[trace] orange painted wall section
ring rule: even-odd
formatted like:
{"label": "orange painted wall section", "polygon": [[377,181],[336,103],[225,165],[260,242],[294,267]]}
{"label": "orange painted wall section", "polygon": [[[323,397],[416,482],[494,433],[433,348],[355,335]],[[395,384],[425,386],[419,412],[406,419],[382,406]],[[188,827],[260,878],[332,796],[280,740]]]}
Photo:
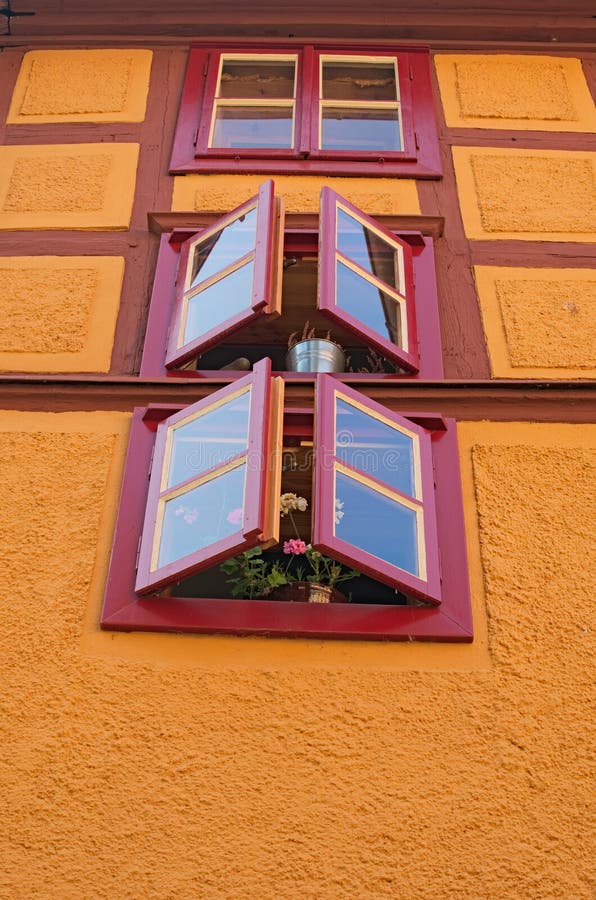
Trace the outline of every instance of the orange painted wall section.
{"label": "orange painted wall section", "polygon": [[449,54],[437,53],[434,58],[447,125],[459,127],[553,131],[592,132],[596,126],[596,112],[580,59],[574,58],[516,54]]}
{"label": "orange painted wall section", "polygon": [[0,371],[50,372],[108,372],[118,312],[125,263],[122,257],[21,256],[0,258]]}
{"label": "orange painted wall section", "polygon": [[459,426],[465,497],[477,496],[477,509],[467,502],[468,535],[476,609],[488,611],[488,644],[483,646],[483,614],[476,614],[481,647],[380,645],[99,633],[97,619],[129,419],[121,413],[22,414],[17,422],[11,412],[0,414],[0,469],[5,491],[2,544],[11,548],[5,561],[1,638],[5,663],[2,722],[13,722],[1,754],[16,775],[8,781],[7,855],[2,896],[83,897],[343,897],[589,897],[590,843],[578,838],[589,797],[585,705],[591,683],[587,668],[594,569],[580,540],[592,485],[596,427],[469,423]]}
{"label": "orange painted wall section", "polygon": [[[415,181],[408,179],[327,177],[317,176],[274,176],[276,193],[283,198],[287,212],[318,213],[321,188],[329,184],[340,194],[372,215],[419,214],[420,208]],[[226,212],[255,195],[264,179],[261,175],[186,175],[174,177],[172,211]]]}
{"label": "orange painted wall section", "polygon": [[530,378],[596,378],[596,269],[560,268],[537,268],[494,266],[475,266],[474,271],[493,374],[497,377]]}

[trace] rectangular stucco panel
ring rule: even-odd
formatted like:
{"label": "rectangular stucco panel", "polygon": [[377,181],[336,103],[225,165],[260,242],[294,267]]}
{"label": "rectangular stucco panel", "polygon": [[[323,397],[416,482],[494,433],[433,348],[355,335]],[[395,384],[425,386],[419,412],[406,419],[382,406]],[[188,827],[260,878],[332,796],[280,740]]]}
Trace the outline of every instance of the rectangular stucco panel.
{"label": "rectangular stucco panel", "polygon": [[[505,666],[508,659],[516,659],[519,665],[537,665],[537,645],[547,646],[555,656],[565,647],[580,624],[579,610],[588,611],[596,590],[596,544],[583,540],[594,525],[594,480],[596,473],[596,448],[558,446],[554,435],[552,445],[540,447],[525,444],[496,446],[476,445],[473,449],[473,463],[479,516],[481,544],[489,611],[492,621],[491,648]],[[577,660],[575,672],[579,685],[587,676]],[[559,672],[562,683],[571,677],[571,672]],[[576,613],[570,616],[569,603],[574,605]],[[527,639],[533,632],[536,642]]]}
{"label": "rectangular stucco panel", "polygon": [[86,121],[107,122],[125,121],[136,122],[144,119],[152,56],[150,50],[89,49],[85,50],[38,50],[25,53],[14,92],[7,122],[14,124]]}
{"label": "rectangular stucco panel", "polygon": [[[311,176],[294,177],[288,176],[275,176],[276,193],[284,199],[286,212],[318,213],[321,188],[328,184],[341,195],[371,215],[396,214],[420,214],[420,208],[415,181],[406,179],[330,178]],[[263,176],[211,175],[187,175],[175,177],[172,207],[173,211],[195,211],[225,213],[256,194],[263,180]]]}
{"label": "rectangular stucco panel", "polygon": [[591,132],[596,125],[596,112],[579,59],[515,54],[436,54],[435,62],[447,124],[453,127],[494,128]]}
{"label": "rectangular stucco panel", "polygon": [[62,229],[125,229],[129,224],[135,188],[136,170],[139,148],[137,144],[112,143],[86,144],[8,146],[0,147],[0,230]]}
{"label": "rectangular stucco panel", "polygon": [[471,238],[592,241],[596,231],[596,212],[595,153],[454,147],[453,152],[458,192],[466,233]]}
{"label": "rectangular stucco panel", "polygon": [[86,268],[49,271],[39,268],[28,269],[24,279],[22,270],[6,268],[0,263],[0,278],[2,282],[2,295],[0,299],[3,314],[0,320],[0,353],[8,351],[18,351],[25,347],[31,352],[76,352],[82,349],[88,330],[88,322],[92,301],[97,289],[97,273],[92,269]]}
{"label": "rectangular stucco panel", "polygon": [[50,212],[60,209],[66,212],[96,212],[102,208],[106,182],[112,162],[110,154],[98,153],[92,156],[81,157],[49,154],[43,159],[26,158],[16,159],[13,165],[3,205],[3,212]]}
{"label": "rectangular stucco panel", "polygon": [[105,372],[109,371],[124,268],[124,259],[120,257],[0,257],[0,371],[59,372]]}
{"label": "rectangular stucco panel", "polygon": [[474,269],[493,375],[498,377],[563,378],[596,378],[596,269],[539,269],[478,266]]}

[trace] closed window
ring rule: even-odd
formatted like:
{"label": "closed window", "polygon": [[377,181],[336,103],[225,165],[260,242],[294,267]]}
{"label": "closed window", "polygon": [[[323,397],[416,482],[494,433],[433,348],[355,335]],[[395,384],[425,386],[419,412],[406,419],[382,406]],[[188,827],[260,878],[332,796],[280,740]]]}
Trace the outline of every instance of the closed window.
{"label": "closed window", "polygon": [[171,172],[206,171],[273,172],[391,175],[439,177],[440,167],[427,51],[392,47],[371,49],[304,46],[221,48],[196,47],[191,50],[171,164]]}

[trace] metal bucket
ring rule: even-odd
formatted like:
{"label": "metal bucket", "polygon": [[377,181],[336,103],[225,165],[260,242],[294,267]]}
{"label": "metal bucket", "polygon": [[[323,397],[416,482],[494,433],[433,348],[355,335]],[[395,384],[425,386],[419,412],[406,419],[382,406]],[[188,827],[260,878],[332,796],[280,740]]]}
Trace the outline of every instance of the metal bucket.
{"label": "metal bucket", "polygon": [[321,338],[316,338],[299,341],[289,350],[286,356],[286,370],[297,372],[343,372],[345,368],[345,355],[342,349],[336,344],[329,340]]}

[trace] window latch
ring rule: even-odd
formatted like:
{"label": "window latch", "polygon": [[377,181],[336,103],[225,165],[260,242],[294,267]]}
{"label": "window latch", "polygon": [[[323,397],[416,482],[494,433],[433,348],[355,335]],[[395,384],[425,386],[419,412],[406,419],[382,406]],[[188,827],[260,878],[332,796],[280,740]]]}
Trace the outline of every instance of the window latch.
{"label": "window latch", "polygon": [[136,554],[135,563],[135,572],[138,571],[138,567],[140,554],[142,535],[139,537]]}

